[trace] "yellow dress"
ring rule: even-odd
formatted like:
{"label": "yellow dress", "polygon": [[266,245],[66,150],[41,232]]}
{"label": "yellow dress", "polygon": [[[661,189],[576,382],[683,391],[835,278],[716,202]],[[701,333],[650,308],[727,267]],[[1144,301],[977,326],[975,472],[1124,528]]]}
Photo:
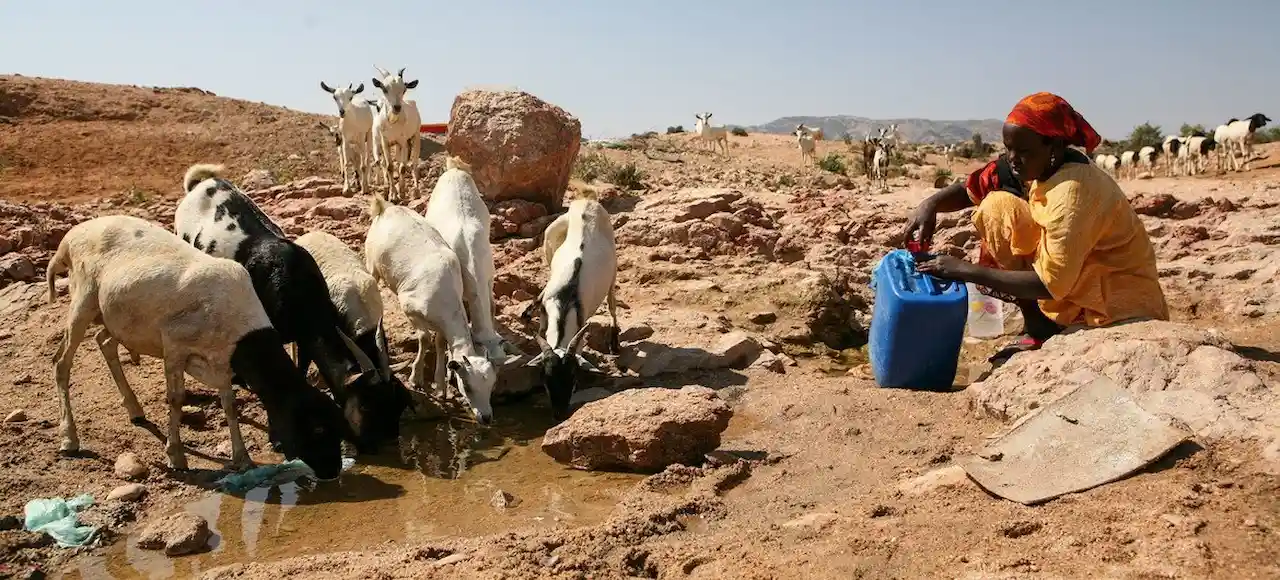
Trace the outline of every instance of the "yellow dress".
{"label": "yellow dress", "polygon": [[1002,268],[1014,270],[1033,268],[1053,298],[1038,302],[1047,317],[1064,326],[1083,324],[1094,327],[1137,318],[1169,319],[1168,308],[1159,282],[1154,249],[1140,220],[1117,183],[1093,163],[1067,163],[1045,182],[1032,182],[1027,202],[1002,190],[985,196],[973,217],[977,233]]}

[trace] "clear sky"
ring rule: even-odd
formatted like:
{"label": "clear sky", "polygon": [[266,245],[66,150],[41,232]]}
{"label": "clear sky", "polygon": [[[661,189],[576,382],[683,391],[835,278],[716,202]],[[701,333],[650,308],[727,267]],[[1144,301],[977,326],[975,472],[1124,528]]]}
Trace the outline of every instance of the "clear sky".
{"label": "clear sky", "polygon": [[1257,112],[1280,115],[1280,2],[1273,0],[1074,0],[883,0],[630,0],[380,0],[338,2],[329,0],[0,0],[0,72],[148,86],[195,86],[227,96],[318,112],[335,112],[332,102],[317,83],[364,82],[369,97],[374,63],[422,81],[410,95],[418,101],[425,122],[445,121],[454,95],[470,86],[519,87],[565,108],[582,120],[586,137],[616,136],[678,124],[692,127],[694,111],[712,110],[717,124],[759,124],[782,116],[847,114],[873,118],[918,117],[937,119],[1002,118],[1021,96],[1044,89],[1066,96],[1107,138],[1122,138],[1135,124],[1150,120],[1172,133],[1186,121],[1212,125]]}

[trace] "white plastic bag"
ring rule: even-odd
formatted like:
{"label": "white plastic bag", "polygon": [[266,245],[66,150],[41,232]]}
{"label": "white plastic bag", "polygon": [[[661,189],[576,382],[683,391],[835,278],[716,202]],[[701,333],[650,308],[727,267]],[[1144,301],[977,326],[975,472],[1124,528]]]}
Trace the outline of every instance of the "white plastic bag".
{"label": "white plastic bag", "polygon": [[976,338],[990,338],[1004,335],[1003,303],[999,300],[981,293],[974,284],[966,282],[968,299],[967,335]]}

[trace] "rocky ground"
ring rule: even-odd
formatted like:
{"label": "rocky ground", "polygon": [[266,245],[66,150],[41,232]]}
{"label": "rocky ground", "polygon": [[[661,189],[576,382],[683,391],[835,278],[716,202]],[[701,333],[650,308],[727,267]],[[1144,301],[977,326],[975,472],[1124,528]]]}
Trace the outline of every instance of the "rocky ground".
{"label": "rocky ground", "polygon": [[[799,167],[799,153],[787,138],[764,135],[732,138],[728,159],[698,150],[685,134],[582,147],[567,197],[593,191],[613,213],[619,246],[622,355],[604,356],[604,332],[588,335],[588,355],[614,377],[595,381],[597,397],[636,386],[703,385],[717,391],[733,413],[718,449],[704,465],[668,468],[634,486],[603,523],[556,530],[517,529],[477,537],[423,537],[369,551],[332,553],[234,566],[208,573],[213,578],[621,577],[670,578],[868,577],[1279,578],[1280,430],[1274,378],[1279,371],[1280,179],[1272,146],[1248,173],[1124,182],[1157,247],[1163,284],[1178,322],[1055,339],[1041,352],[1022,356],[973,386],[944,394],[877,389],[869,377],[863,347],[871,306],[869,272],[880,256],[900,243],[906,212],[933,189],[937,157],[913,151],[888,192],[871,192],[865,177]],[[66,300],[47,306],[42,291],[44,266],[67,228],[96,214],[129,213],[171,225],[182,171],[194,161],[226,162],[235,178],[291,236],[323,228],[359,249],[367,223],[364,200],[343,194],[322,117],[208,95],[197,89],[144,89],[0,76],[0,377],[0,415],[18,412],[0,424],[0,515],[19,515],[28,499],[89,493],[104,499],[83,514],[112,540],[150,522],[167,547],[164,516],[201,494],[227,455],[225,424],[212,391],[189,385],[183,440],[197,453],[191,473],[169,473],[157,439],[128,423],[100,356],[82,347],[71,381],[85,457],[57,457],[57,407],[49,361],[61,332]],[[956,473],[954,465],[1017,417],[1069,389],[1081,368],[1108,375],[1144,395],[1142,401],[1189,424],[1197,441],[1130,479],[1031,508],[990,496]],[[503,333],[531,353],[533,326],[517,317],[545,281],[538,243],[557,200],[507,198],[492,204],[497,310]],[[53,547],[38,535],[0,530],[0,571],[65,570],[105,548],[81,551]],[[976,244],[966,211],[940,219],[935,251],[972,256]],[[149,417],[164,417],[157,360],[127,370]],[[416,342],[390,294],[385,294],[394,360],[411,359]],[[1001,341],[970,341],[956,384],[969,387]],[[429,143],[421,168],[424,196],[442,167],[438,143]],[[527,371],[503,377],[502,398],[514,400],[532,387]],[[248,423],[263,424],[265,416],[251,396],[240,392],[237,406]],[[249,426],[245,436],[256,459],[271,461],[262,431]],[[857,165],[844,143],[820,141],[819,158],[835,152]],[[116,469],[121,453],[135,454],[139,465]],[[108,492],[135,481],[143,486],[109,499]],[[963,160],[953,168],[958,176],[980,162]]]}

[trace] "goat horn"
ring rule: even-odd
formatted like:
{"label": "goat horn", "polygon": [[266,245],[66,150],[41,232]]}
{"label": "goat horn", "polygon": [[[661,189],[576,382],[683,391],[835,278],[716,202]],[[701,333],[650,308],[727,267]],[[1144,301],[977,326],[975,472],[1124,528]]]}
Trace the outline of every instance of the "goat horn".
{"label": "goat horn", "polygon": [[379,351],[379,360],[384,381],[385,380],[390,380],[392,374],[389,355],[389,348],[382,320],[379,320],[376,330],[376,341]]}
{"label": "goat horn", "polygon": [[336,329],[345,345],[350,350],[363,372],[375,371],[377,369],[370,358],[361,350],[347,334],[340,329]]}
{"label": "goat horn", "polygon": [[403,67],[398,71],[397,76],[402,77],[405,70],[405,68]]}
{"label": "goat horn", "polygon": [[389,72],[382,68],[377,65],[372,65],[375,69],[382,77],[389,76]]}
{"label": "goat horn", "polygon": [[583,325],[570,341],[568,345],[568,351],[572,353],[577,351],[580,343],[584,337],[588,327],[587,323]]}

